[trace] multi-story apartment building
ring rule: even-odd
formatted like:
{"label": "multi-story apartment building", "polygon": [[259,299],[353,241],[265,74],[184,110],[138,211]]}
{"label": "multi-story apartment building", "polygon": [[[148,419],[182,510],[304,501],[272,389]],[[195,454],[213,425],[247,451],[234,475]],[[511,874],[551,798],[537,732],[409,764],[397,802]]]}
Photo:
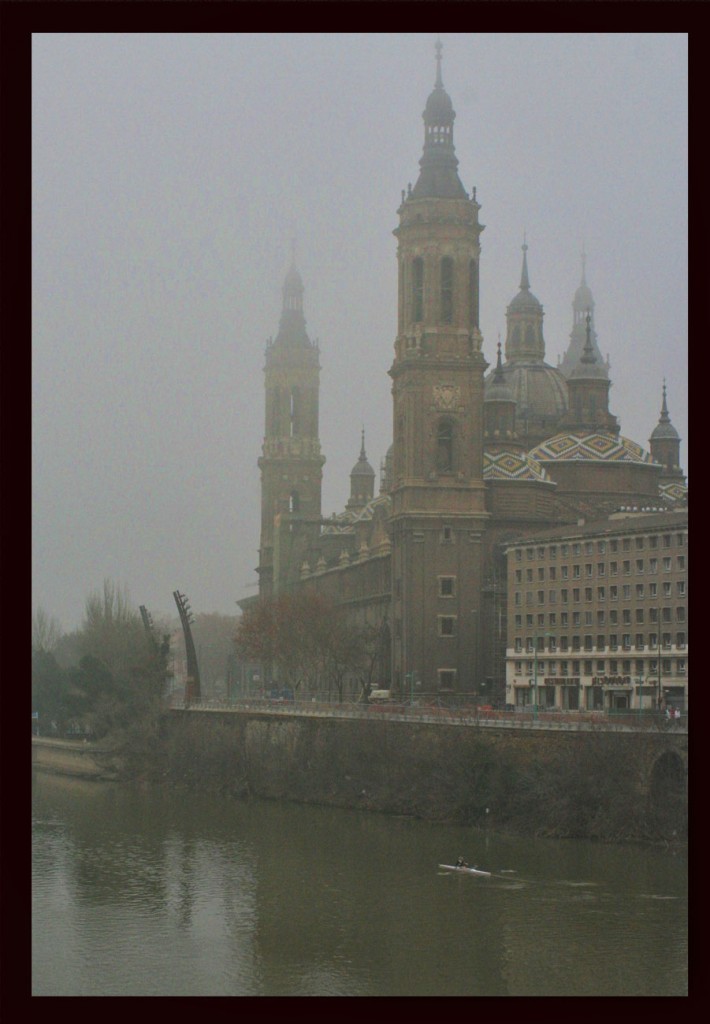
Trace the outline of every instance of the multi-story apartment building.
{"label": "multi-story apartment building", "polygon": [[508,636],[506,656],[506,702],[519,707],[532,704],[569,710],[651,709],[666,705],[688,710],[688,623],[687,610],[688,510],[656,512],[621,511],[604,520],[550,530],[508,544]]}

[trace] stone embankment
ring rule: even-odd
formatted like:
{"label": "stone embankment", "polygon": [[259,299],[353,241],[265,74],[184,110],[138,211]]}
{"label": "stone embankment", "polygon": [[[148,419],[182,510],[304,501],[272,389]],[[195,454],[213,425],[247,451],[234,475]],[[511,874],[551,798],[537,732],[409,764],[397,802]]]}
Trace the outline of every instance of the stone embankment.
{"label": "stone embankment", "polygon": [[122,777],[122,764],[111,750],[99,744],[95,744],[82,740],[64,740],[40,737],[32,737],[32,766],[44,771],[86,779],[107,780],[116,780]]}

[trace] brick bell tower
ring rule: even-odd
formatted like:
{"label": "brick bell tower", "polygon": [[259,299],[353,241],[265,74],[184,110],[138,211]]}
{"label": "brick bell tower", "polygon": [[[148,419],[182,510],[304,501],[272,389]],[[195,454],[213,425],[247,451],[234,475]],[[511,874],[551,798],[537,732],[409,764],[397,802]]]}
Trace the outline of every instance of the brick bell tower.
{"label": "brick bell tower", "polygon": [[424,145],[417,184],[402,195],[398,229],[398,328],[393,365],[389,371],[393,381],[392,591],[393,595],[393,683],[406,697],[412,692],[476,692],[480,686],[483,553],[483,533],[486,523],[483,472],[484,361],[479,321],[480,207],[474,193],[470,199],[459,179],[453,139],[454,111],[441,76],[441,42],[436,43],[436,84],[424,108]]}
{"label": "brick bell tower", "polygon": [[320,530],[322,470],[325,459],[321,453],[319,437],[319,348],[307,337],[303,307],[303,283],[298,270],[292,265],[283,284],[283,305],[277,338],[267,343],[265,365],[265,388],[266,394],[265,433],[261,456],[258,461],[261,472],[261,533],[258,570],[260,596],[269,596],[296,580],[305,554]]}

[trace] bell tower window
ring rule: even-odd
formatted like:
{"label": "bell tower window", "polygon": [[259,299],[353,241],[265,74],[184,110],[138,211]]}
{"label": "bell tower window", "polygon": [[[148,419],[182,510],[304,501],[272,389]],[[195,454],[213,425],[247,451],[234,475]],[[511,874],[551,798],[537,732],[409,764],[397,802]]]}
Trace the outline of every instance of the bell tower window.
{"label": "bell tower window", "polygon": [[290,436],[295,437],[299,435],[300,431],[300,402],[299,389],[296,387],[292,387],[290,395]]}
{"label": "bell tower window", "polygon": [[476,260],[471,260],[469,264],[469,328],[478,327],[479,313],[479,283],[478,264]]}
{"label": "bell tower window", "polygon": [[449,324],[453,322],[453,278],[454,276],[453,259],[447,256],[442,259],[441,264],[441,322],[445,324]]}
{"label": "bell tower window", "polygon": [[453,468],[453,459],[454,431],[453,424],[449,421],[441,421],[438,427],[437,434],[436,466],[437,472],[451,472]]}
{"label": "bell tower window", "polygon": [[414,259],[412,266],[412,318],[413,322],[421,322],[423,319],[423,263],[421,256]]}

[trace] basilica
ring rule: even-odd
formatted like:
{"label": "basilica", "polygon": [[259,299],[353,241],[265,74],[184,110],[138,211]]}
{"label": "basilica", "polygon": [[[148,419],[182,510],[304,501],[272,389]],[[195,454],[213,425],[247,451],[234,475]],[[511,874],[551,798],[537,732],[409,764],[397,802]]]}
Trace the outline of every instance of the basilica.
{"label": "basilica", "polygon": [[441,46],[437,44],[435,85],[424,107],[424,141],[417,182],[403,193],[397,214],[398,318],[392,365],[392,442],[378,476],[367,458],[364,431],[359,455],[350,475],[350,497],[341,514],[326,518],[321,513],[322,454],[318,423],[320,352],[305,330],[302,277],[293,265],[283,284],[283,306],[277,336],[267,344],[265,363],[265,432],[261,458],[261,529],[258,572],[260,597],[310,587],[344,605],[353,622],[379,631],[378,685],[398,693],[471,693],[502,701],[505,695],[507,650],[512,649],[507,554],[528,537],[539,537],[547,530],[603,522],[625,510],[657,515],[685,509],[688,489],[679,461],[680,438],[669,417],[665,384],[659,388],[660,416],[646,447],[622,435],[617,417],[609,410],[610,367],[600,351],[594,323],[594,301],[582,256],[581,282],[574,296],[569,346],[556,367],[546,363],[542,305],[531,289],[527,243],[522,246],[520,286],[506,309],[506,340],[488,365],[479,328],[480,204],[461,184],[454,144],[454,108],[442,81]]}

